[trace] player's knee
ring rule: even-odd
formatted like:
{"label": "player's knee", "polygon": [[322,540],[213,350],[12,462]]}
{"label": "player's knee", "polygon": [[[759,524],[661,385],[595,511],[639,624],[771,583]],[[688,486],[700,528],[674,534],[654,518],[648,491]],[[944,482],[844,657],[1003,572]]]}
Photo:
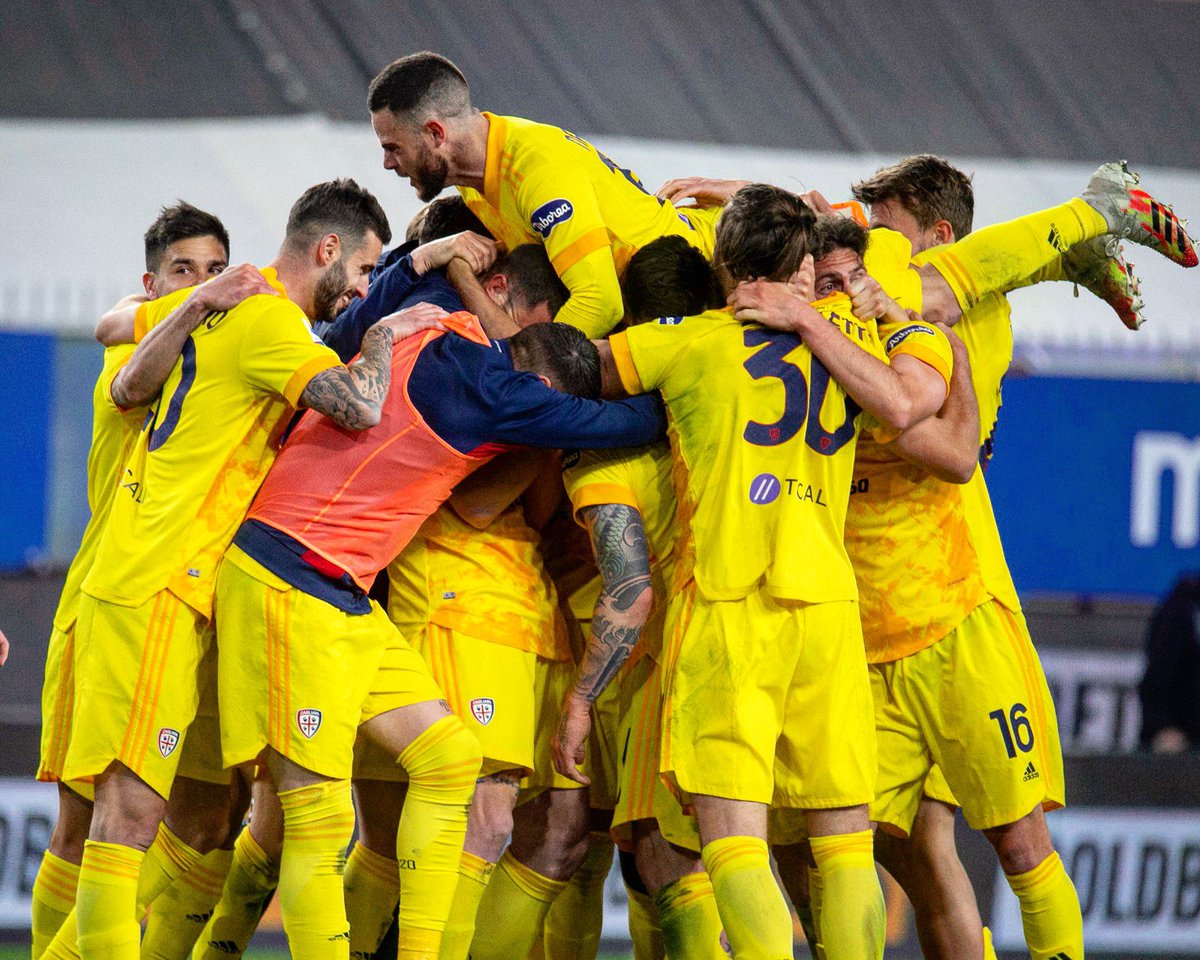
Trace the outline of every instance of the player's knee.
{"label": "player's knee", "polygon": [[456,716],[450,715],[438,720],[421,733],[400,755],[399,761],[409,775],[410,795],[415,790],[431,799],[449,803],[459,802],[473,793],[483,759],[479,741]]}
{"label": "player's knee", "polygon": [[1008,875],[1026,873],[1041,864],[1053,851],[1053,846],[1040,808],[1015,823],[983,831],[995,849],[1002,869]]}
{"label": "player's knee", "polygon": [[88,838],[91,824],[91,816],[82,816],[76,812],[66,813],[60,810],[60,815],[52,833],[48,846],[51,853],[63,860],[73,863],[81,863],[85,842]]}

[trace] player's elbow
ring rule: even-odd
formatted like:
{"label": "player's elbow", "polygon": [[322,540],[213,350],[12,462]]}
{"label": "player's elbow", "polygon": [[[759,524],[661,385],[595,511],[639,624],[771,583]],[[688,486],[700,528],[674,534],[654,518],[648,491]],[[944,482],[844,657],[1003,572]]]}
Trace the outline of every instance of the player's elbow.
{"label": "player's elbow", "polygon": [[941,465],[939,469],[933,471],[936,477],[942,481],[954,484],[965,484],[973,477],[978,465],[978,461],[974,450],[966,451],[956,451],[954,456]]}

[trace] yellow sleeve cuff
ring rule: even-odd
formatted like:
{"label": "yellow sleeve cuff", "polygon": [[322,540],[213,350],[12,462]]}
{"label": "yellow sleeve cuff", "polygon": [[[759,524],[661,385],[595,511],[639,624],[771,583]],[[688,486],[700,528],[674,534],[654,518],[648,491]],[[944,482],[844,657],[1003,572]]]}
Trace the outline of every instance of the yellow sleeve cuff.
{"label": "yellow sleeve cuff", "polygon": [[551,259],[552,266],[560,276],[587,256],[600,249],[610,246],[610,238],[607,229],[603,227],[599,227],[587,232],[554,255]]}
{"label": "yellow sleeve cuff", "polygon": [[639,505],[632,491],[619,484],[597,482],[587,484],[572,492],[571,499],[575,516],[578,520],[580,511],[587,507],[609,504],[621,504],[637,509]]}
{"label": "yellow sleeve cuff", "polygon": [[949,394],[949,386],[952,373],[952,366],[939,352],[920,343],[905,344],[904,350],[898,351],[898,355],[908,355],[927,364],[937,371],[946,382],[946,393]]}
{"label": "yellow sleeve cuff", "polygon": [[325,370],[342,365],[340,359],[330,351],[329,353],[315,356],[300,366],[290,377],[284,389],[283,394],[285,398],[293,407],[298,408],[301,394],[314,377]]}
{"label": "yellow sleeve cuff", "polygon": [[626,334],[622,332],[609,337],[609,342],[615,366],[622,386],[628,394],[632,396],[646,393],[630,351]]}
{"label": "yellow sleeve cuff", "polygon": [[134,325],[134,342],[139,344],[149,330],[149,309],[151,301],[147,301],[140,304],[135,312]]}

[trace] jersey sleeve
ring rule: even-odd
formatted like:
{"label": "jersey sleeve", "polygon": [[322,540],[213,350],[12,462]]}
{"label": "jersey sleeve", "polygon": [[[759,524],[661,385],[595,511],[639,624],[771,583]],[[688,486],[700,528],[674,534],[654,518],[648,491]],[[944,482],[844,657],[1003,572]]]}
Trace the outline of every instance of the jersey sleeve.
{"label": "jersey sleeve", "polygon": [[623,504],[637,509],[639,504],[629,479],[627,467],[629,452],[625,450],[608,451],[596,450],[585,450],[580,453],[576,462],[565,469],[563,473],[564,485],[575,516],[579,519],[579,512],[586,507],[604,504]]}
{"label": "jersey sleeve", "polygon": [[149,330],[161,323],[168,315],[185,301],[196,288],[193,286],[176,291],[164,297],[149,300],[139,305],[135,313],[134,324],[134,343],[140,342]]}
{"label": "jersey sleeve", "polygon": [[700,242],[698,247],[711,262],[715,247],[715,230],[723,208],[719,207],[714,207],[698,208],[683,208],[677,209],[677,213],[687,221],[694,229]]}
{"label": "jersey sleeve", "polygon": [[901,355],[911,356],[927,364],[939,373],[945,382],[948,391],[953,368],[953,355],[950,343],[944,332],[932,325],[917,321],[907,321],[898,323],[884,324],[879,325],[879,335],[884,344],[889,360]]}
{"label": "jersey sleeve", "polygon": [[919,312],[924,308],[920,273],[910,266],[913,256],[911,242],[898,232],[885,228],[876,228],[869,231],[869,242],[864,258],[864,265],[869,275],[877,281],[887,294],[903,308]]}
{"label": "jersey sleeve", "polygon": [[573,177],[570,170],[556,165],[552,175],[528,178],[518,190],[518,204],[522,215],[528,218],[531,229],[541,237],[547,254],[556,272],[570,291],[570,297],[555,319],[577,327],[590,337],[604,336],[623,316],[623,302],[609,233],[591,182],[585,176]]}
{"label": "jersey sleeve", "polygon": [[325,370],[342,364],[337,354],[329,348],[311,331],[303,317],[292,304],[263,297],[265,303],[261,314],[250,321],[254,326],[246,335],[241,349],[240,362],[243,374],[252,385],[265,392],[281,395],[294,407],[298,407],[300,396],[313,377]]}
{"label": "jersey sleeve", "polygon": [[685,328],[690,318],[664,317],[652,322],[639,324],[609,338],[613,357],[622,385],[629,394],[634,395],[655,389],[661,385],[679,355],[688,345],[691,330]]}

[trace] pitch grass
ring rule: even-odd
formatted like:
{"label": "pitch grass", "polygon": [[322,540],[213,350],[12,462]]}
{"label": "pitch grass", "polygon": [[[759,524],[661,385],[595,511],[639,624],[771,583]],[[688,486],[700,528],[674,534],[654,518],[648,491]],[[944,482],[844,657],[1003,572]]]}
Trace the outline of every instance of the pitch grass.
{"label": "pitch grass", "polygon": [[[259,947],[252,946],[244,956],[246,960],[290,960],[290,956],[286,949]],[[29,960],[30,950],[28,943],[0,943],[0,960]],[[630,955],[623,953],[608,953],[602,952],[596,960],[631,960]]]}

